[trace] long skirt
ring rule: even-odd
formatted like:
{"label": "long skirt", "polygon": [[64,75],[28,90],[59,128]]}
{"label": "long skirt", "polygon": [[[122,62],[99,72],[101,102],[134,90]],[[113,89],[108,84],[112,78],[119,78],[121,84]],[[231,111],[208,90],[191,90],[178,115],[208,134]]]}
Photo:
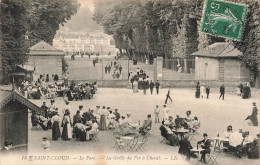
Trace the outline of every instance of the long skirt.
{"label": "long skirt", "polygon": [[106,123],[106,116],[105,115],[101,115],[100,126],[100,130],[107,130]]}
{"label": "long skirt", "polygon": [[257,115],[251,115],[250,118],[251,121],[254,126],[258,126],[258,120]]}
{"label": "long skirt", "polygon": [[138,85],[133,85],[133,93],[137,93],[138,91]]}
{"label": "long skirt", "polygon": [[61,138],[64,140],[68,140],[72,138],[72,135],[70,123],[65,123],[64,127],[63,128]]}
{"label": "long skirt", "polygon": [[58,137],[59,139],[61,135],[60,131],[59,122],[58,121],[54,121],[52,128],[52,137],[54,140],[58,140]]}

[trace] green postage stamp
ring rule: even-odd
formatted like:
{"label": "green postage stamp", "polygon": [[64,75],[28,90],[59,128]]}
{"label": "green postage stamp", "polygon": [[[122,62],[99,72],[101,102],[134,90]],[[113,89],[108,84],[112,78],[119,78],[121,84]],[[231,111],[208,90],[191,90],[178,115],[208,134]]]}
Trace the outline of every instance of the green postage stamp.
{"label": "green postage stamp", "polygon": [[246,20],[247,11],[248,7],[245,5],[243,5],[232,3],[216,0],[206,0],[206,5],[205,3],[203,17],[201,27],[201,32],[202,32],[213,35],[229,38],[237,40],[241,40]]}

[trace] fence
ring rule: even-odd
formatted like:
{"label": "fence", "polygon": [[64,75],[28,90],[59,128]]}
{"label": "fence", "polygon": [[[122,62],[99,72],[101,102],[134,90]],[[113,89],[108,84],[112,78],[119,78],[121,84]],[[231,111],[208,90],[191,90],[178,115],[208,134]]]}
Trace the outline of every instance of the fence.
{"label": "fence", "polygon": [[186,59],[180,58],[178,59],[164,59],[163,64],[163,79],[168,80],[194,80],[195,78],[195,59]]}

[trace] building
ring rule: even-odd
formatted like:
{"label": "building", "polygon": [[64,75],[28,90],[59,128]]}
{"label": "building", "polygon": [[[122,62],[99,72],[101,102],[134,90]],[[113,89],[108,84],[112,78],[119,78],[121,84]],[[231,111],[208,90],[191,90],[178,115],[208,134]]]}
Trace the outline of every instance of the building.
{"label": "building", "polygon": [[20,94],[18,92],[9,90],[0,90],[0,147],[2,148],[5,140],[9,140],[13,142],[13,149],[15,153],[27,152],[28,142],[28,110],[38,111],[42,110],[37,106],[28,100]]}
{"label": "building", "polygon": [[13,79],[14,82],[18,82],[19,80],[23,81],[24,79],[30,83],[33,81],[33,77],[34,67],[30,65],[17,65],[15,70],[9,74],[11,81],[11,83]]}
{"label": "building", "polygon": [[235,48],[232,44],[224,42],[219,42],[211,45],[192,54],[190,55],[195,56],[195,79],[198,80],[218,80],[222,82],[249,82],[253,76],[253,74],[245,65],[241,64],[238,58],[239,55],[242,55],[242,52]]}
{"label": "building", "polygon": [[43,41],[40,41],[40,42],[29,48],[29,56],[28,60],[27,65],[34,66],[34,73],[33,77],[35,81],[36,80],[41,76],[39,75],[49,75],[49,80],[51,81],[53,80],[52,77],[53,76],[57,74],[60,79],[62,76],[62,60],[65,54],[64,53],[62,50],[59,50],[53,47],[47,43]]}

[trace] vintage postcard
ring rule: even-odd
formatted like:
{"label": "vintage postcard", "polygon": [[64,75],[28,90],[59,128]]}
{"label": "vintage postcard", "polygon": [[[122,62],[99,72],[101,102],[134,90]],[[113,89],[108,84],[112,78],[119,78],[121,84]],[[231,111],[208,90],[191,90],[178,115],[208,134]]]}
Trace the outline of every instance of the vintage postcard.
{"label": "vintage postcard", "polygon": [[221,165],[238,164],[259,164],[259,150],[260,134],[259,130],[260,79],[259,75],[260,51],[260,0],[108,0],[0,0],[0,155],[0,165],[115,165],[131,165],[140,164],[167,165],[171,164],[184,165],[217,164]]}

